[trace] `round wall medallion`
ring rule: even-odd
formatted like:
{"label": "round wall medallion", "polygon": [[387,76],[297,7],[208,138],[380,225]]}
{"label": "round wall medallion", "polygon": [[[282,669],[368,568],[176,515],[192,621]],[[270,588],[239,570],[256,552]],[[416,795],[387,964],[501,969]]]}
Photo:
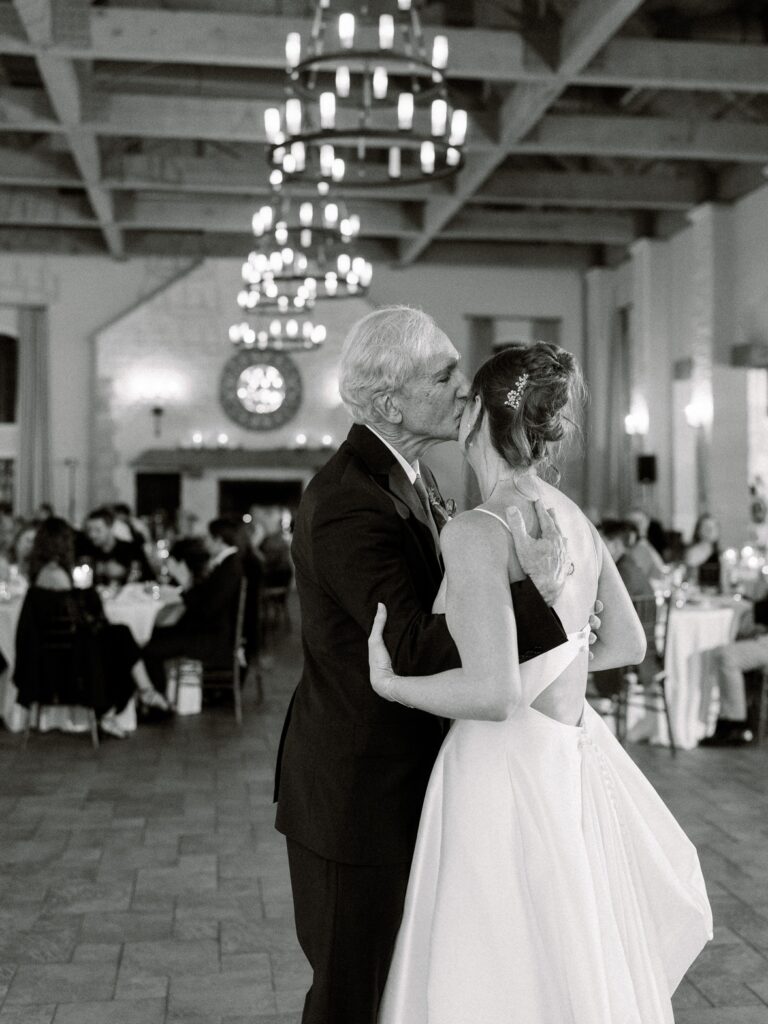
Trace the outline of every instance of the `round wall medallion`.
{"label": "round wall medallion", "polygon": [[223,369],[220,382],[220,402],[228,417],[239,425],[251,430],[268,430],[280,427],[291,420],[300,407],[302,398],[302,383],[298,369],[290,357],[282,353],[241,350],[228,360]]}

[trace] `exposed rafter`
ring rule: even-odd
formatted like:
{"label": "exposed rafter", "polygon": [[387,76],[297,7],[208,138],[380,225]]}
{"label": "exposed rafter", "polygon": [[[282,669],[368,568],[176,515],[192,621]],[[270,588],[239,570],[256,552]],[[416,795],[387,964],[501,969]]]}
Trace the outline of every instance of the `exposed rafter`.
{"label": "exposed rafter", "polygon": [[403,246],[400,264],[407,265],[414,261],[504,159],[514,144],[533,128],[574,77],[600,50],[624,22],[640,5],[643,0],[582,0],[563,23],[560,42],[560,60],[556,76],[551,83],[515,85],[503,105],[500,121],[500,135],[498,145],[488,153],[474,155],[460,174],[456,194],[429,204],[424,232],[416,239]]}
{"label": "exposed rafter", "polygon": [[79,170],[84,186],[111,255],[118,257],[124,255],[121,234],[114,221],[111,195],[100,186],[101,171],[98,142],[94,133],[83,125],[83,96],[75,65],[72,60],[44,52],[44,48],[52,39],[52,17],[51,0],[14,0],[14,6],[30,40],[39,48],[36,54],[37,63],[51,107],[59,121]]}

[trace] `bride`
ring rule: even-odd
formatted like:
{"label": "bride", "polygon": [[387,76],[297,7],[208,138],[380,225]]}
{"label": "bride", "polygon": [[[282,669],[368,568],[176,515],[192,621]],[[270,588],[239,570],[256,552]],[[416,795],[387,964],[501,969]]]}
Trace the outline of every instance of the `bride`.
{"label": "bride", "polygon": [[[424,803],[404,914],[379,1015],[379,1024],[663,1024],[673,1021],[671,994],[712,933],[712,918],[696,851],[645,778],[585,699],[588,668],[597,670],[641,663],[645,648],[645,635],[615,566],[595,530],[576,505],[538,475],[569,426],[583,383],[574,357],[551,343],[509,347],[487,361],[476,374],[458,440],[479,481],[483,504],[446,524],[440,539],[447,573],[433,611],[445,612],[463,667],[427,677],[395,676],[382,637],[387,610],[380,604],[369,646],[372,685],[381,697],[455,720],[436,761]],[[554,512],[567,541],[573,567],[555,607],[569,636],[565,644],[519,667],[510,582],[523,577],[509,523],[536,532],[538,499]],[[596,598],[603,602],[602,625],[591,664],[588,660],[588,618]]]}

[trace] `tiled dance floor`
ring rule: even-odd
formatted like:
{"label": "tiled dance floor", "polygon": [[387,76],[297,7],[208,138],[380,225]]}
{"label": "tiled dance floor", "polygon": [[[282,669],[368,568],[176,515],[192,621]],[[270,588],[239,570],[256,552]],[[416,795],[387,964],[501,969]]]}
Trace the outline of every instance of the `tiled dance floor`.
{"label": "tiled dance floor", "polygon": [[[271,793],[274,755],[283,713],[299,667],[297,633],[279,641],[275,666],[266,677],[267,701],[259,710],[246,701],[245,725],[238,730],[227,708],[212,708],[201,716],[143,728],[128,741],[106,741],[95,755],[84,737],[36,735],[22,752],[19,737],[0,732],[0,1024],[296,1024],[309,975],[294,937],[283,841],[272,829]],[[717,919],[717,937],[691,971],[676,997],[678,1024],[768,1024],[768,744],[760,750],[690,752],[673,760],[666,751],[635,748],[635,755],[700,848]]]}

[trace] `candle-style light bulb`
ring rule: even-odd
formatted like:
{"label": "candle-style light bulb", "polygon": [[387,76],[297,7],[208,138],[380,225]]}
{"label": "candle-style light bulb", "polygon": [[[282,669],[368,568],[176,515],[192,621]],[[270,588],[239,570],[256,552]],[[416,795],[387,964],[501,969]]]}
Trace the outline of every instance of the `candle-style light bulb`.
{"label": "candle-style light bulb", "polygon": [[333,145],[327,144],[320,145],[320,167],[322,175],[326,177],[331,176],[335,153]]}
{"label": "candle-style light bulb", "polygon": [[291,135],[296,135],[300,133],[301,129],[302,111],[301,102],[298,98],[292,97],[286,100],[285,109],[285,116],[287,132]]}
{"label": "candle-style light bulb", "polygon": [[466,138],[467,126],[467,111],[460,109],[455,109],[452,115],[449,144],[453,146],[460,146],[464,144]]}
{"label": "candle-style light bulb", "polygon": [[441,70],[446,68],[448,61],[448,56],[449,50],[448,41],[446,37],[442,35],[436,35],[433,42],[432,59],[433,66]]}
{"label": "candle-style light bulb", "polygon": [[372,83],[374,97],[380,101],[386,98],[388,86],[388,75],[385,67],[376,67],[373,74]]}
{"label": "candle-style light bulb", "polygon": [[295,162],[297,172],[305,170],[306,158],[305,143],[298,141],[291,144],[291,154]]}
{"label": "candle-style light bulb", "polygon": [[381,49],[392,49],[394,41],[394,20],[392,15],[382,14],[379,19],[379,44]]}
{"label": "candle-style light bulb", "polygon": [[412,93],[401,93],[398,98],[398,106],[397,110],[398,124],[399,129],[404,130],[408,130],[412,129],[414,108],[414,99]]}
{"label": "candle-style light bulb", "polygon": [[337,259],[337,270],[340,275],[345,276],[349,273],[352,263],[350,256],[346,253],[341,253]]}
{"label": "candle-style light bulb", "polygon": [[350,48],[354,45],[355,23],[355,19],[354,14],[346,12],[339,15],[338,28],[339,39],[343,47]]}
{"label": "candle-style light bulb", "polygon": [[461,154],[459,150],[454,147],[448,147],[446,154],[446,163],[450,166],[458,166],[461,160]]}
{"label": "candle-style light bulb", "polygon": [[337,224],[339,212],[338,207],[335,203],[327,203],[324,209],[324,218],[327,224],[331,226]]}
{"label": "candle-style light bulb", "polygon": [[430,174],[434,172],[435,164],[435,147],[433,142],[429,141],[425,141],[421,143],[420,152],[420,160],[422,171],[426,174]]}
{"label": "candle-style light bulb", "polygon": [[448,109],[446,100],[437,97],[431,104],[431,129],[432,135],[439,137],[445,134],[447,126]]}
{"label": "candle-style light bulb", "polygon": [[336,157],[332,165],[331,176],[334,182],[339,182],[343,180],[345,172],[345,162],[341,157]]}
{"label": "candle-style light bulb", "polygon": [[388,175],[392,178],[399,178],[401,175],[401,152],[399,147],[390,147],[388,155]]}
{"label": "candle-style light bulb", "polygon": [[349,233],[351,236],[355,236],[359,234],[361,226],[361,221],[359,215],[353,214],[348,217],[349,225]]}
{"label": "candle-style light bulb", "polygon": [[[300,234],[300,243],[303,248],[309,248],[312,243],[312,231],[308,228],[303,228]],[[306,266],[306,258],[304,257],[301,262]]]}
{"label": "candle-style light bulb", "polygon": [[335,80],[336,92],[340,98],[345,98],[349,96],[350,90],[350,72],[349,67],[342,65],[336,69]]}
{"label": "candle-style light bulb", "polygon": [[293,69],[300,63],[301,55],[301,37],[299,32],[291,32],[287,35],[285,48],[287,65],[289,70]]}
{"label": "candle-style light bulb", "polygon": [[319,104],[321,128],[326,129],[333,129],[335,124],[336,104],[336,95],[332,92],[321,92]]}
{"label": "candle-style light bulb", "polygon": [[281,123],[280,112],[278,108],[272,107],[264,110],[264,125],[266,135],[269,141],[273,143],[277,142],[281,129]]}
{"label": "candle-style light bulb", "polygon": [[411,9],[411,0],[398,0],[398,8],[402,11],[407,11]]}
{"label": "candle-style light bulb", "polygon": [[309,226],[312,224],[314,212],[312,202],[305,202],[301,204],[299,212],[299,219],[302,226]]}

